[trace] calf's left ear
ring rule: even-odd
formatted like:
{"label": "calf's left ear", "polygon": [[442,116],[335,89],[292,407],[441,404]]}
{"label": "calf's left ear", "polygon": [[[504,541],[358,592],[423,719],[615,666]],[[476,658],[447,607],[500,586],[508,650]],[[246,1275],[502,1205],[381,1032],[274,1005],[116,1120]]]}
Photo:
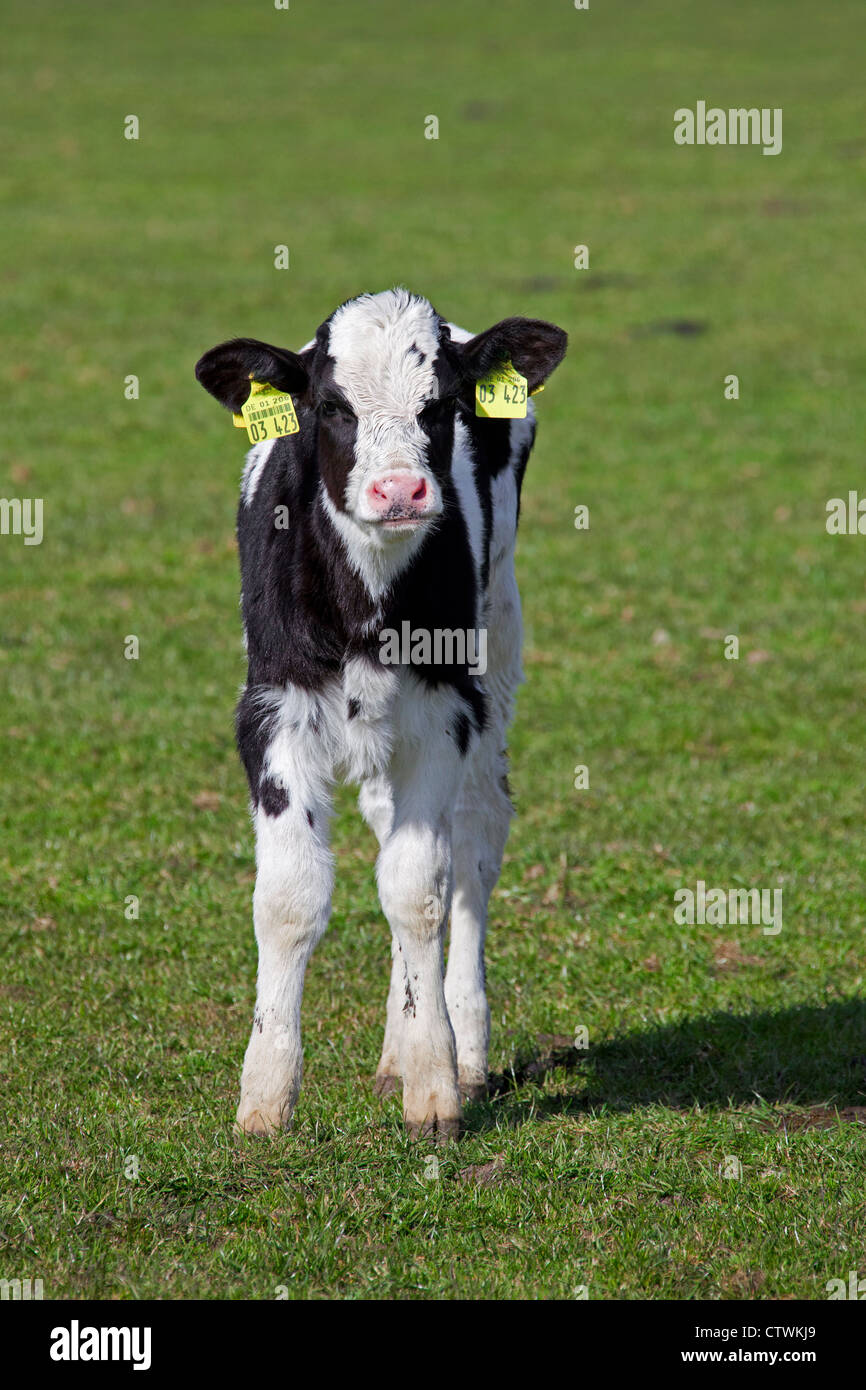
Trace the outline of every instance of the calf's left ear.
{"label": "calf's left ear", "polygon": [[504,320],[468,341],[457,345],[464,374],[470,381],[477,381],[498,364],[507,358],[526,379],[530,393],[542,385],[564,357],[568,339],[565,331],[546,321],[514,317]]}
{"label": "calf's left ear", "polygon": [[297,354],[256,340],[238,338],[219,345],[203,355],[196,365],[195,372],[198,381],[224,406],[237,414],[249,397],[251,381],[267,383],[290,393],[301,394],[307,387],[308,377],[305,365]]}

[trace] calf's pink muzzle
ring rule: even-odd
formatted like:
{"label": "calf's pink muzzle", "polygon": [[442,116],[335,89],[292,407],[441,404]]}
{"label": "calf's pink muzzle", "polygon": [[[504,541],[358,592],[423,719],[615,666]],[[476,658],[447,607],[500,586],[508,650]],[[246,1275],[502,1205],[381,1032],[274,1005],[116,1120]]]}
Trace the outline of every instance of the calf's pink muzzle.
{"label": "calf's pink muzzle", "polygon": [[375,478],[367,488],[367,500],[372,512],[383,521],[419,519],[427,515],[434,501],[427,481],[423,476],[401,471]]}

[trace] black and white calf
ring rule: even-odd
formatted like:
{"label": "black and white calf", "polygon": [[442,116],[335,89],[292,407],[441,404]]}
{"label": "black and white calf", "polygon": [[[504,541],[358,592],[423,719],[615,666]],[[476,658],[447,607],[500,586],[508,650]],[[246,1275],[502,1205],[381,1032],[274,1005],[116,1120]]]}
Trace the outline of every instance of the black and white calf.
{"label": "black and white calf", "polygon": [[[521,670],[521,616],[513,561],[522,478],[535,433],[533,404],[521,420],[475,418],[475,383],[505,359],[526,377],[532,393],[565,355],[566,333],[547,322],[511,317],[475,337],[442,319],[425,299],[399,289],[353,299],[339,307],[298,353],[242,338],[206,352],[195,369],[199,382],[236,413],[249,397],[251,379],[292,394],[299,431],[252,447],[244,468],[238,524],[249,678],[237,710],[237,738],[251,789],[257,844],[257,878],[252,905],[259,955],[257,1003],[243,1070],[238,1126],[261,1134],[289,1126],[303,1075],[300,1015],[305,968],[328,922],[334,870],[329,838],[332,787],[338,778],[360,783],[360,809],[379,839],[378,892],[392,932],[392,973],[376,1091],[386,1094],[402,1077],[405,1121],[410,1133],[457,1133],[462,1095],[479,1096],[486,1086],[489,1019],[485,990],[484,945],[488,899],[498,877],[511,814],[506,775],[506,731]],[[433,647],[426,664],[383,664],[382,633],[479,633],[487,633],[486,671],[455,643],[450,652]],[[444,936],[450,918],[447,973],[443,974]]]}

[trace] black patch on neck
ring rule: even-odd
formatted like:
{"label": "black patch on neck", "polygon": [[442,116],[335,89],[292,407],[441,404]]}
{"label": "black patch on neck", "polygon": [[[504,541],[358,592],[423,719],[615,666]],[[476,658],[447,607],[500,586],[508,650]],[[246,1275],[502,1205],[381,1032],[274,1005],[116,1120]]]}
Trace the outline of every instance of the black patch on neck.
{"label": "black patch on neck", "polygon": [[[371,654],[377,662],[382,648],[378,633],[388,628],[401,635],[403,622],[408,622],[411,630],[423,630],[431,634],[437,629],[475,629],[479,620],[479,608],[475,571],[465,519],[459,506],[451,474],[441,482],[444,512],[435,530],[430,533],[383,601],[381,619],[371,644]],[[421,683],[434,687],[449,685],[462,697],[479,728],[483,725],[485,714],[484,696],[476,679],[471,675],[468,661],[458,664],[412,664],[410,670]]]}

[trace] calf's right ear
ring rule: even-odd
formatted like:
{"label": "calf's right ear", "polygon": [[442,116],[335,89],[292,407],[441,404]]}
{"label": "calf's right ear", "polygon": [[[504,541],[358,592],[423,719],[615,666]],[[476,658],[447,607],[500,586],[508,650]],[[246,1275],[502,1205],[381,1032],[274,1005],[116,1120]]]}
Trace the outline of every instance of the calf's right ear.
{"label": "calf's right ear", "polygon": [[290,393],[300,394],[307,388],[308,374],[302,359],[295,353],[251,339],[238,338],[220,344],[203,355],[196,365],[195,374],[202,386],[228,409],[237,414],[249,397],[251,381],[266,383]]}

